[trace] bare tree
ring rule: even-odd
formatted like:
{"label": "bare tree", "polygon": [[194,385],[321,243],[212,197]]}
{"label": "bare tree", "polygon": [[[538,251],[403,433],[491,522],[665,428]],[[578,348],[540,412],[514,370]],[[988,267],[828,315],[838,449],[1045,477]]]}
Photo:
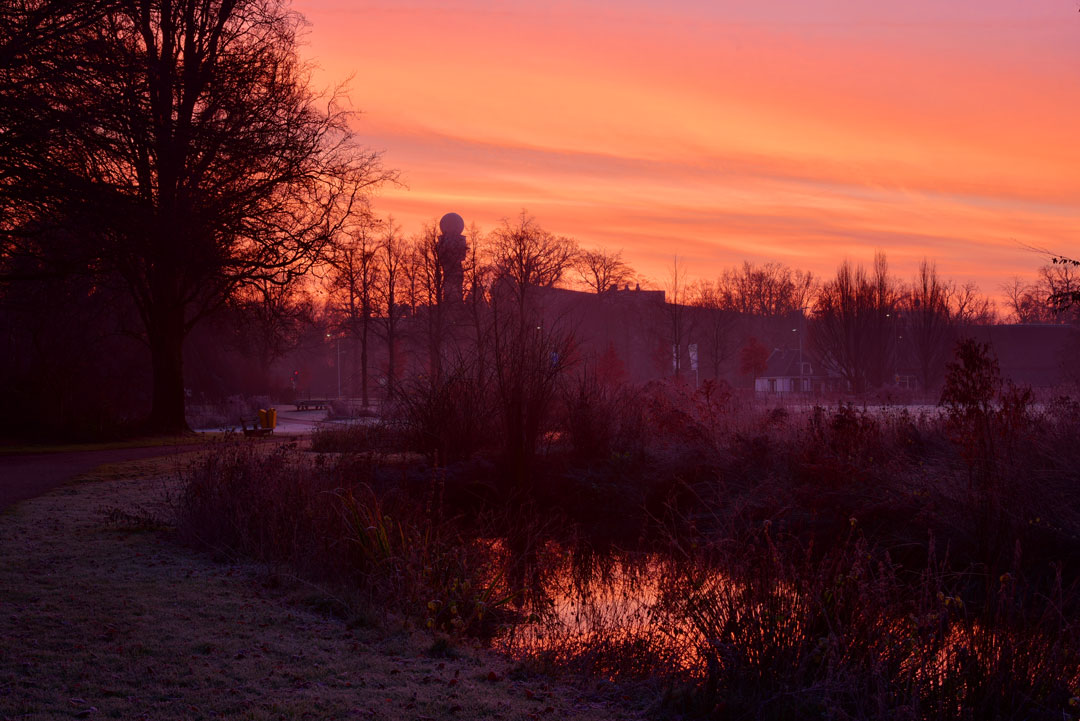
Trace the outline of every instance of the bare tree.
{"label": "bare tree", "polygon": [[814,306],[811,338],[824,365],[842,376],[856,393],[882,385],[885,381],[889,365],[892,361],[898,329],[896,310],[899,295],[895,285],[888,275],[884,254],[878,253],[875,258],[874,275],[869,277],[861,265],[854,269],[847,260],[842,263],[835,277],[823,285]]}
{"label": "bare tree", "polygon": [[1036,283],[1029,283],[1024,281],[1019,277],[1015,277],[1007,284],[1003,285],[1002,289],[1006,299],[1006,306],[1011,315],[1014,322],[1022,324],[1051,323],[1055,320],[1044,290]]}
{"label": "bare tree", "polygon": [[397,361],[399,341],[399,325],[406,311],[402,304],[408,272],[408,250],[400,234],[400,229],[391,217],[387,218],[377,251],[382,272],[377,288],[382,308],[381,325],[387,350],[386,393],[392,395],[397,381]]}
{"label": "bare tree", "polygon": [[1080,262],[1063,256],[1050,255],[1047,251],[1040,251],[1050,256],[1050,263],[1040,268],[1036,279],[1032,282],[1026,282],[1019,277],[1014,277],[1009,283],[1002,286],[1008,308],[1014,321],[1018,323],[1076,323],[1080,318]]}
{"label": "bare tree", "polygon": [[574,267],[581,281],[589,291],[599,294],[612,288],[616,288],[633,280],[634,272],[622,259],[622,251],[612,252],[598,248],[598,249],[580,252],[575,260]]}
{"label": "bare tree", "polygon": [[[495,392],[503,420],[503,451],[506,474],[518,488],[528,488],[532,478],[533,459],[563,372],[572,362],[573,333],[562,325],[560,318],[547,315],[538,290],[555,286],[572,266],[578,249],[572,240],[551,234],[523,211],[514,221],[506,220],[488,236],[487,251],[490,258],[490,332],[477,338],[488,338]],[[474,296],[479,285],[474,281]]]}
{"label": "bare tree", "polygon": [[688,285],[684,266],[680,262],[678,256],[674,256],[669,271],[664,310],[667,317],[667,326],[668,338],[672,351],[672,373],[676,378],[680,378],[684,369],[683,355],[682,350],[689,331],[689,319],[686,313],[686,304],[688,289]]}
{"label": "bare tree", "polygon": [[422,308],[426,319],[429,363],[428,374],[432,383],[437,384],[441,379],[443,346],[446,332],[446,309],[444,301],[444,268],[437,224],[433,222],[425,225],[413,243],[412,280],[409,291],[413,294],[414,307]]}
{"label": "bare tree", "polygon": [[524,209],[514,220],[504,219],[501,225],[490,234],[489,247],[492,268],[497,281],[501,281],[510,290],[519,306],[524,308],[530,289],[555,286],[572,266],[578,252],[575,242],[568,238],[555,235],[545,230]]}
{"label": "bare tree", "polygon": [[5,165],[9,183],[48,184],[50,226],[62,225],[66,232],[21,241],[15,252],[32,253],[58,266],[79,264],[99,275],[118,278],[133,297],[143,322],[153,368],[152,427],[163,432],[185,429],[182,349],[189,330],[245,287],[265,283],[285,285],[320,262],[340,230],[345,227],[368,188],[386,179],[376,154],[360,149],[349,126],[350,115],[311,90],[307,68],[296,58],[297,34],[304,21],[281,0],[123,0],[95,19],[82,34],[78,70],[53,87],[44,102],[78,111],[64,114],[62,128],[47,142],[26,147],[33,157]]}
{"label": "bare tree", "polygon": [[936,387],[943,378],[945,365],[954,334],[950,303],[952,288],[940,279],[933,263],[924,258],[920,265],[918,273],[909,292],[904,299],[903,310],[905,334],[918,368],[920,386],[926,390]]}
{"label": "bare tree", "polygon": [[575,344],[573,334],[556,322],[520,323],[514,307],[500,309],[496,306],[491,335],[492,366],[496,395],[503,422],[503,459],[507,476],[515,488],[529,492],[533,481],[534,461],[540,439],[544,431],[564,372],[573,365]]}
{"label": "bare tree", "polygon": [[864,312],[867,280],[862,268],[854,269],[846,259],[841,265],[835,277],[823,285],[815,304],[811,338],[825,367],[841,375],[856,392],[861,392],[867,385],[864,362],[865,343],[864,334],[868,321]]}
{"label": "bare tree", "polygon": [[815,290],[816,282],[811,273],[793,269],[780,263],[768,263],[759,267],[746,261],[741,266],[724,271],[715,286],[716,301],[724,308],[744,314],[772,318],[784,317],[796,313],[802,314],[810,302]]}
{"label": "bare tree", "polygon": [[470,225],[468,235],[469,243],[464,264],[464,281],[466,288],[466,301],[467,311],[473,334],[473,349],[472,347],[474,379],[477,388],[487,388],[490,370],[489,355],[492,330],[491,297],[494,274],[494,269],[488,259],[488,253],[485,236],[475,224]]}
{"label": "bare tree", "polygon": [[1054,256],[1050,265],[1045,265],[1040,269],[1038,284],[1042,295],[1045,295],[1047,304],[1059,322],[1077,322],[1080,318],[1080,262],[1069,258]]}
{"label": "bare tree", "polygon": [[314,314],[314,304],[304,283],[297,282],[288,286],[266,283],[247,287],[231,299],[226,314],[226,322],[232,333],[237,349],[255,363],[263,376],[267,375],[273,362],[298,346],[304,327],[311,325]]}
{"label": "bare tree", "polygon": [[[36,231],[56,213],[72,172],[66,150],[71,147],[70,134],[84,123],[85,108],[79,102],[88,69],[87,45],[94,43],[104,19],[121,5],[118,0],[24,0],[0,3],[0,260],[3,277],[11,279],[15,269],[9,266],[12,254],[26,250],[27,232]],[[55,278],[56,267],[48,269]]]}
{"label": "bare tree", "polygon": [[710,362],[712,377],[717,379],[721,378],[723,365],[733,354],[735,349],[734,338],[737,315],[726,307],[725,301],[716,284],[705,281],[696,284],[691,290],[689,304],[699,310],[700,321],[696,326],[701,332]]}
{"label": "bare tree", "polygon": [[961,286],[954,287],[950,296],[950,312],[955,324],[959,326],[982,325],[990,325],[997,321],[997,312],[994,302],[988,298],[980,294],[978,286],[973,282],[968,282]]}
{"label": "bare tree", "polygon": [[[338,319],[338,330],[360,346],[359,355],[353,353],[353,370],[349,379],[354,379],[359,369],[362,405],[366,408],[370,405],[369,378],[370,339],[374,322],[373,315],[381,272],[378,234],[381,223],[374,218],[368,217],[344,233],[344,237],[336,242],[327,257],[329,304]],[[350,382],[350,392],[354,390]]]}
{"label": "bare tree", "polygon": [[884,252],[875,253],[873,273],[870,279],[871,283],[870,305],[868,309],[871,321],[866,328],[867,338],[866,356],[867,360],[866,374],[871,387],[878,388],[885,384],[895,366],[897,348],[902,330],[902,319],[898,311],[901,296],[899,283],[889,275],[887,258]]}

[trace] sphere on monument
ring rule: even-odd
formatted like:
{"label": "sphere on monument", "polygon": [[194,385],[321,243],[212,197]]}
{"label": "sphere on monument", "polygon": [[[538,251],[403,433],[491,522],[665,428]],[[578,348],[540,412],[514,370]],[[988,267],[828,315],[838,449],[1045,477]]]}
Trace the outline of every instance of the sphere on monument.
{"label": "sphere on monument", "polygon": [[462,217],[456,213],[451,212],[446,214],[440,219],[439,224],[440,230],[443,236],[448,237],[454,237],[462,235],[465,228],[465,223]]}

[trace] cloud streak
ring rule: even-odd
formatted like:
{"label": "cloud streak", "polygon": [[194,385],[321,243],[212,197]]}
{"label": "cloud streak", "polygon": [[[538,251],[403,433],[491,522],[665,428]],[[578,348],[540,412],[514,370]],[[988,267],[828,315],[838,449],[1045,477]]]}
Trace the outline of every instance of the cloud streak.
{"label": "cloud streak", "polygon": [[1040,263],[1022,244],[1066,250],[1080,246],[1080,144],[1073,139],[1080,108],[1078,22],[1074,6],[1054,0],[937,3],[924,0],[886,7],[852,0],[654,4],[650,2],[387,4],[357,10],[352,4],[310,0],[298,6],[313,21],[309,46],[328,82],[353,73],[352,96],[366,112],[357,129],[404,174],[410,190],[390,189],[377,203],[409,229],[452,208],[487,227],[525,206],[547,227],[589,243],[623,247],[629,260],[659,279],[673,252],[687,257],[693,273],[707,277],[744,258],[776,258],[828,274],[841,258],[868,259],[877,247],[888,251],[900,273],[909,274],[923,255],[939,259],[939,269],[962,280],[975,279],[990,293],[1012,274],[1030,272]]}

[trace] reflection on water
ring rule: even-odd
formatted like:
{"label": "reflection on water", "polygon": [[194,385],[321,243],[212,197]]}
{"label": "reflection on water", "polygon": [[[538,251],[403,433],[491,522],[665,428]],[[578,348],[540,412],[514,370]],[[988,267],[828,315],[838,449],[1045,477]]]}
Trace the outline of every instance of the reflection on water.
{"label": "reflection on water", "polygon": [[1075,651],[1034,623],[986,616],[980,620],[955,596],[925,593],[901,584],[886,566],[873,575],[868,554],[858,554],[857,565],[845,565],[770,566],[759,558],[732,567],[738,574],[685,560],[677,562],[657,554],[617,554],[583,563],[555,545],[540,556],[549,561],[538,577],[543,587],[527,621],[508,628],[494,643],[502,651],[552,667],[569,668],[610,678],[670,674],[699,683],[714,683],[722,676],[764,685],[862,683],[873,678],[885,688],[901,688],[935,707],[957,709],[961,699],[996,693],[1002,678],[1034,688],[1046,684],[1076,686],[1080,679]]}
{"label": "reflection on water", "polygon": [[701,662],[697,649],[699,636],[685,619],[677,621],[664,590],[671,577],[671,565],[656,554],[616,554],[600,559],[592,557],[583,562],[553,545],[544,556],[552,560],[539,576],[542,587],[528,610],[527,621],[511,627],[495,641],[497,648],[515,657],[536,659],[550,665],[575,667],[605,676],[644,676],[661,669],[690,671]]}
{"label": "reflection on water", "polygon": [[[604,674],[632,672],[624,661],[615,663],[616,656],[633,656],[629,651],[655,645],[657,627],[654,621],[660,582],[655,559],[638,557],[613,558],[584,566],[577,564],[565,553],[560,560],[545,570],[542,576],[543,588],[532,608],[527,622],[511,628],[498,642],[502,650],[518,657],[542,658],[545,662],[560,665],[586,665],[593,671]],[[644,667],[636,672],[648,672]]]}

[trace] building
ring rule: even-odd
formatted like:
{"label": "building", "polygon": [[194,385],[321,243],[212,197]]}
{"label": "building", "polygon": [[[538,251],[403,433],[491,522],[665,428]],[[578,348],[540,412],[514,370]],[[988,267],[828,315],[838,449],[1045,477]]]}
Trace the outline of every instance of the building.
{"label": "building", "polygon": [[764,372],[755,378],[754,388],[756,392],[768,394],[820,394],[837,386],[840,380],[819,368],[810,355],[799,349],[781,349],[777,348],[769,355]]}

